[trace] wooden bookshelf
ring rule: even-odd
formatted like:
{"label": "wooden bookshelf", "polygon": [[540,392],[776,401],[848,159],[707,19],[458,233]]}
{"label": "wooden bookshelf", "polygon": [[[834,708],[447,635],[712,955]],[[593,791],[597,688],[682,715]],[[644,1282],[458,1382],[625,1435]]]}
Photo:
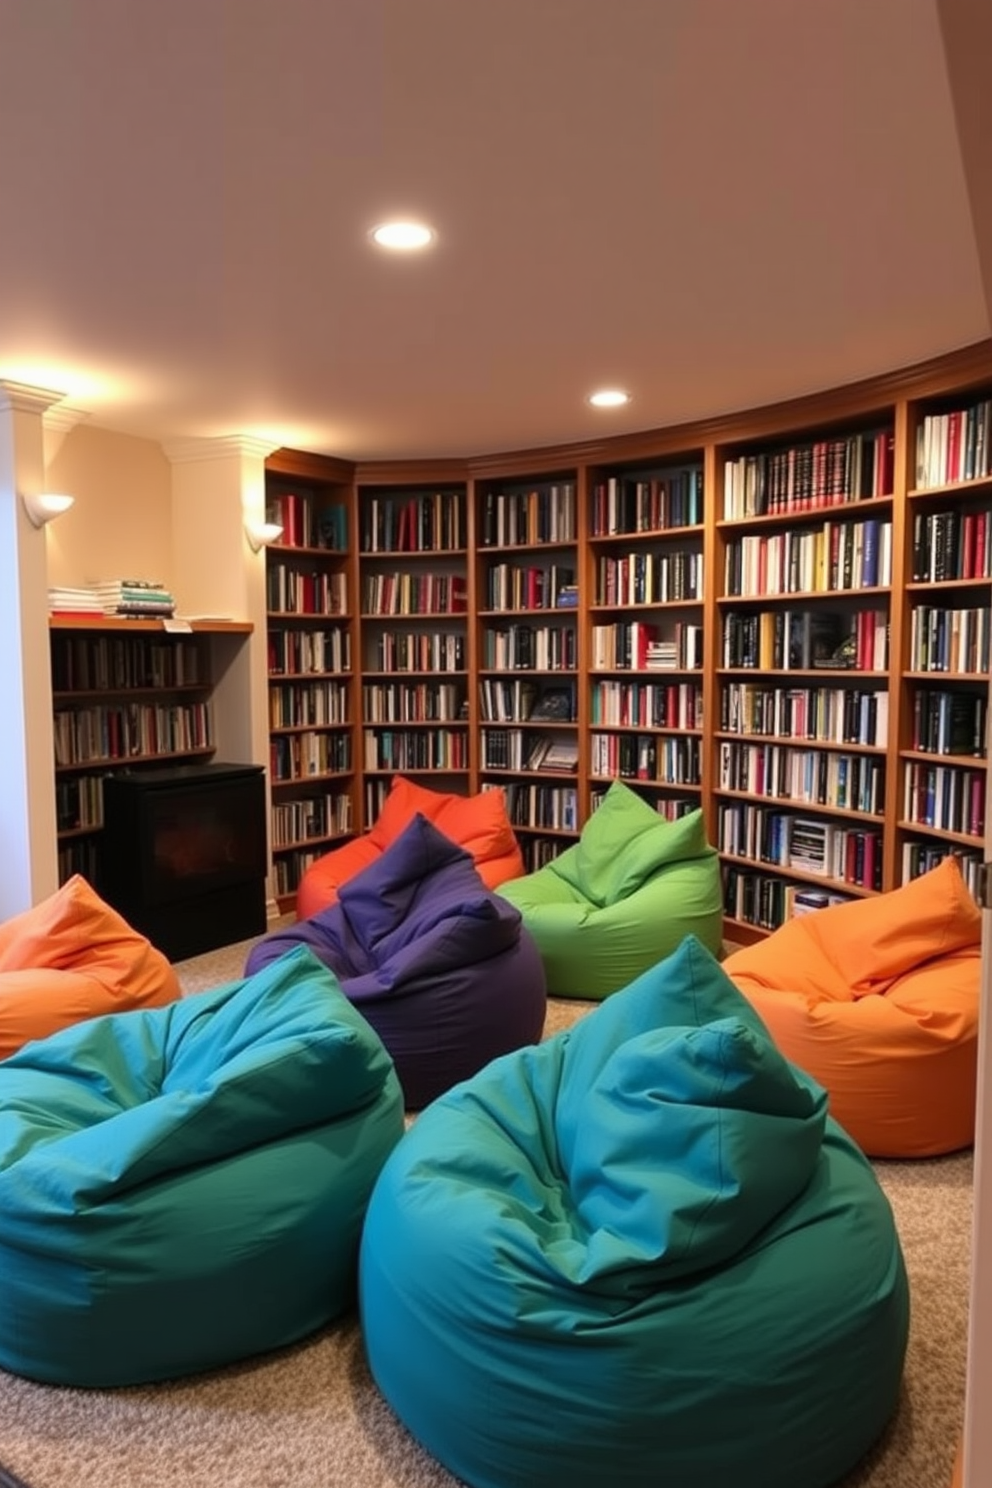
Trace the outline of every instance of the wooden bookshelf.
{"label": "wooden bookshelf", "polygon": [[[984,740],[992,563],[975,568],[981,518],[988,543],[992,472],[975,467],[979,407],[992,392],[992,342],[857,385],[717,419],[576,444],[457,460],[333,464],[326,483],[350,511],[351,634],[355,661],[352,804],[356,829],[370,825],[394,768],[446,789],[507,788],[530,867],[568,846],[617,774],[668,815],[701,806],[710,838],[720,849],[728,891],[727,935],[739,942],[765,934],[798,892],[818,887],[845,899],[889,890],[952,850],[970,872],[982,853],[974,827],[983,814]],[[374,503],[430,502],[447,491],[465,502],[457,540],[423,551],[374,546],[369,523]],[[411,771],[379,747],[395,722],[368,716],[374,709],[404,707],[447,683],[454,683],[459,718],[398,723],[404,736],[441,730],[464,741],[464,752]],[[464,580],[465,613],[385,613],[384,589],[362,591],[374,579],[427,573]],[[511,501],[567,484],[575,489],[575,529],[569,536],[508,526]],[[387,639],[457,637],[462,646],[457,667],[423,650],[408,674],[382,662]],[[967,637],[968,656],[951,672],[921,665],[915,634],[925,624]],[[932,465],[918,479],[918,448],[951,414],[971,464]],[[494,644],[513,626],[544,632],[544,667]],[[574,718],[528,716],[536,692],[574,686]],[[952,723],[958,743],[948,754],[921,742],[921,717],[944,738]],[[942,569],[919,573],[921,534],[940,545]],[[772,816],[805,823],[796,853],[782,846],[785,827]],[[574,568],[574,594],[548,609],[546,598]],[[939,812],[930,821],[916,809],[931,787]],[[551,632],[572,632],[567,666]],[[979,753],[959,751],[966,716]],[[758,770],[762,759],[782,784],[771,794]],[[737,893],[742,874],[766,884],[754,893]],[[832,872],[818,872],[819,845],[831,852]],[[570,791],[575,817],[557,809]],[[272,616],[269,628],[305,622]],[[963,791],[970,809],[962,818],[955,810]]]}
{"label": "wooden bookshelf", "polygon": [[212,636],[249,636],[253,628],[249,622],[199,619],[188,621],[55,613],[49,620],[55,751],[55,775],[59,881],[63,883],[77,871],[97,884],[101,877],[100,851],[103,832],[103,782],[111,774],[210,760],[214,753]]}
{"label": "wooden bookshelf", "polygon": [[283,526],[281,539],[266,549],[266,589],[269,734],[270,836],[275,896],[280,911],[293,910],[298,883],[307,866],[358,830],[357,736],[355,516],[351,465],[332,459],[283,448],[266,460],[266,518]]}
{"label": "wooden bookshelf", "polygon": [[704,760],[704,608],[706,601],[706,496],[703,450],[690,448],[674,457],[597,465],[590,470],[584,583],[588,594],[589,636],[589,811],[595,808],[613,778],[624,779],[669,820],[703,806]]}
{"label": "wooden bookshelf", "polygon": [[358,746],[362,782],[361,809],[363,827],[369,828],[377,818],[394,774],[402,773],[433,789],[468,793],[472,776],[470,721],[472,702],[468,628],[469,594],[468,555],[470,540],[467,483],[463,469],[455,480],[446,466],[417,466],[414,479],[395,466],[380,480],[374,471],[359,472],[357,483],[358,579],[358,649],[361,660],[360,738]]}
{"label": "wooden bookshelf", "polygon": [[581,626],[578,604],[580,533],[579,498],[576,469],[563,468],[478,480],[475,487],[474,633],[478,683],[476,693],[479,787],[502,788],[528,871],[537,869],[576,838],[580,816],[580,788],[585,769],[585,729],[580,726]]}

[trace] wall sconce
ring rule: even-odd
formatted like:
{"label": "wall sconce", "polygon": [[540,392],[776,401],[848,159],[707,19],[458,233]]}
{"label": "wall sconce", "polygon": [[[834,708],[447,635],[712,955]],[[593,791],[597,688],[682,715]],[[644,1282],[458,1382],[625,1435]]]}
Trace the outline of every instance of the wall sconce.
{"label": "wall sconce", "polygon": [[37,528],[41,528],[54,518],[68,510],[74,503],[75,498],[70,494],[40,493],[33,495],[22,494],[22,502],[29,520]]}
{"label": "wall sconce", "polygon": [[284,529],[281,524],[249,518],[245,518],[244,523],[244,528],[248,542],[253,551],[257,553],[264,547],[277,541],[282,535]]}

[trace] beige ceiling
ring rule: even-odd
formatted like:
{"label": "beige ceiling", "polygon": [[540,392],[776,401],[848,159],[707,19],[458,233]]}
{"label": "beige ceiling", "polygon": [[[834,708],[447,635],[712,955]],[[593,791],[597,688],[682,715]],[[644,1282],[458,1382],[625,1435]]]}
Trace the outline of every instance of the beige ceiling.
{"label": "beige ceiling", "polygon": [[[241,433],[356,459],[480,454],[585,439],[734,411],[881,373],[986,338],[992,285],[992,187],[980,136],[990,123],[978,89],[988,58],[990,0],[0,0],[0,376],[59,389],[97,425],[162,440]],[[440,236],[431,254],[397,262],[369,245],[368,228],[400,211],[428,217]],[[634,401],[620,414],[590,410],[583,397],[602,383],[629,387]]]}

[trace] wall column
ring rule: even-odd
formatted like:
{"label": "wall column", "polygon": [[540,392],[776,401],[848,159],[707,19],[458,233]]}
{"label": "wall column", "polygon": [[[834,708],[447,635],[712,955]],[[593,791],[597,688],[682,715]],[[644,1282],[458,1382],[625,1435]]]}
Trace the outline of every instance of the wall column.
{"label": "wall column", "polygon": [[[191,439],[163,446],[172,464],[172,517],[176,590],[182,597],[181,613],[188,618],[249,620],[254,627],[251,637],[219,636],[213,638],[214,719],[218,761],[268,765],[269,741],[265,583],[265,552],[253,553],[244,531],[244,518],[265,519],[265,459],[278,445],[247,436]],[[275,899],[269,886],[270,912],[275,913]]]}
{"label": "wall column", "polygon": [[0,675],[4,683],[0,722],[0,847],[0,921],[14,916],[56,891],[58,884],[53,730],[46,546],[47,528],[35,529],[26,514],[19,496],[45,491],[44,412],[63,398],[64,394],[0,379]]}

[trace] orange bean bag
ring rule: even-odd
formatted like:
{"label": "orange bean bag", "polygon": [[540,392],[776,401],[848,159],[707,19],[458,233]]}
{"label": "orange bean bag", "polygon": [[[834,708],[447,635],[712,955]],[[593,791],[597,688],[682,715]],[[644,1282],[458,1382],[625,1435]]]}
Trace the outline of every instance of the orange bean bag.
{"label": "orange bean bag", "polygon": [[166,957],[110,907],[81,875],[74,875],[55,893],[28,910],[0,924],[0,1058],[6,1058],[30,1040],[45,1038],[58,1030],[97,1015],[164,1005],[181,997],[177,976]]}
{"label": "orange bean bag", "polygon": [[831,1113],[869,1156],[897,1158],[933,1156],[965,1147],[974,1141],[982,917],[964,882],[956,858],[948,856],[938,867],[894,891],[827,908],[789,921],[763,941],[729,955],[723,967],[762,1017],[782,1054],[821,1083],[829,1093]]}
{"label": "orange bean bag", "polygon": [[403,831],[419,812],[452,841],[470,852],[485,886],[491,890],[525,872],[522,854],[507,813],[503,789],[496,788],[468,796],[431,790],[402,775],[395,775],[378,817],[371,830],[318,859],[304,872],[297,890],[297,918],[308,919],[337,900],[339,887],[373,862]]}

